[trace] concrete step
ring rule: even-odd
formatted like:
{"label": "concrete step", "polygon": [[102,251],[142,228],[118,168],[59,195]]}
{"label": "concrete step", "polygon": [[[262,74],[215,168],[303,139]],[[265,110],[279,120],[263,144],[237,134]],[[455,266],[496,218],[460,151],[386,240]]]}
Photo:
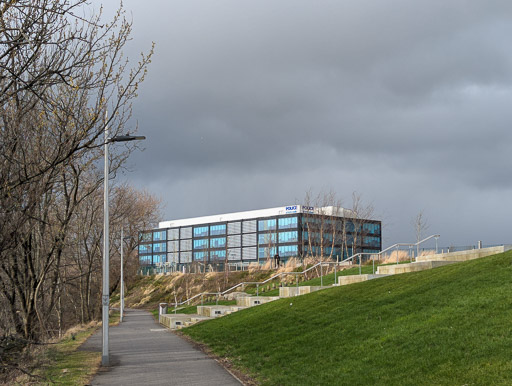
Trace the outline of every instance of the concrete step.
{"label": "concrete step", "polygon": [[162,315],[159,315],[159,323],[171,329],[175,329],[183,327],[185,323],[186,322],[190,321],[192,316],[194,316],[195,315],[187,314],[166,314]]}
{"label": "concrete step", "polygon": [[489,256],[505,252],[512,249],[512,245],[502,245],[504,246],[493,247],[478,249],[445,253],[429,255],[421,256],[420,255],[417,259],[418,262],[423,261],[455,261],[459,262],[466,261]]}
{"label": "concrete step", "polygon": [[396,264],[389,265],[379,266],[377,270],[377,274],[382,275],[389,275],[420,271],[434,268],[446,265],[457,263],[457,261],[424,261],[422,262],[418,262],[403,264]]}
{"label": "concrete step", "polygon": [[197,306],[197,310],[198,314],[207,317],[216,318],[225,315],[229,312],[229,313],[238,311],[242,309],[247,308],[242,306],[228,305],[212,305],[208,306]]}
{"label": "concrete step", "polygon": [[197,323],[205,320],[209,320],[213,318],[209,317],[204,317],[206,316],[199,315],[193,314],[195,315],[191,315],[191,322],[193,323]]}
{"label": "concrete step", "polygon": [[389,274],[363,274],[361,275],[357,275],[339,276],[338,279],[338,283],[340,286],[343,285],[347,285],[360,282],[371,280],[383,277],[390,276]]}
{"label": "concrete step", "polygon": [[333,287],[331,286],[298,286],[293,287],[280,287],[279,292],[279,294],[281,298],[285,298],[303,295],[306,294],[324,289],[331,288]]}
{"label": "concrete step", "polygon": [[246,307],[250,307],[270,302],[276,300],[277,300],[281,297],[275,296],[245,296],[241,297],[237,297],[237,305],[240,306]]}

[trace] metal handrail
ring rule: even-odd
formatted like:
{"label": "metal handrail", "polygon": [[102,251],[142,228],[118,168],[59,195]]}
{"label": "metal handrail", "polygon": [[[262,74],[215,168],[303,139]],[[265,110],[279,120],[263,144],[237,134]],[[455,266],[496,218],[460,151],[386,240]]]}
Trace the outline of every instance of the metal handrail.
{"label": "metal handrail", "polygon": [[[229,288],[224,291],[215,293],[203,292],[181,302],[175,303],[171,303],[175,308],[180,305],[186,304],[200,296],[209,295],[213,295],[222,296],[235,289],[241,286],[248,285],[257,285],[257,297],[259,294],[259,286],[284,275],[293,275],[304,274],[319,266],[333,264],[338,265],[350,261],[354,262],[354,257],[359,257],[359,274],[361,274],[361,257],[364,255],[374,255],[372,256],[380,255],[394,248],[397,248],[401,246],[418,246],[422,243],[434,237],[437,239],[441,235],[432,235],[416,243],[396,243],[377,253],[361,252],[355,254],[339,262],[320,262],[300,272],[281,272],[261,282],[243,282]],[[372,259],[373,265],[373,271],[375,270],[374,263],[374,259]]]}
{"label": "metal handrail", "polygon": [[[177,306],[182,305],[189,302],[194,299],[202,295],[217,294],[221,296],[239,287],[239,286],[248,285],[254,284],[258,286],[266,283],[283,275],[292,274],[303,274],[318,266],[322,264],[333,264],[333,262],[319,262],[313,266],[301,272],[282,272],[275,275],[261,282],[243,282],[236,285],[222,292],[214,293],[207,293],[205,292],[197,294],[192,297],[181,302],[175,303],[170,304],[176,307]],[[334,264],[338,264],[335,261]]]}

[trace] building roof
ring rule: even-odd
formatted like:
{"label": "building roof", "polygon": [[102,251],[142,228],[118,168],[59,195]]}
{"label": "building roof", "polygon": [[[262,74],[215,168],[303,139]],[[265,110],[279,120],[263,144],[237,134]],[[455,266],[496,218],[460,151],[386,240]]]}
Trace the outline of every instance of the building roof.
{"label": "building roof", "polygon": [[292,205],[288,206],[264,209],[230,213],[192,218],[164,221],[159,223],[159,228],[170,228],[187,226],[211,223],[233,221],[256,218],[290,214],[297,213],[310,213],[321,214],[340,217],[348,217],[353,212],[345,208],[329,206],[316,208],[315,207],[300,205]]}

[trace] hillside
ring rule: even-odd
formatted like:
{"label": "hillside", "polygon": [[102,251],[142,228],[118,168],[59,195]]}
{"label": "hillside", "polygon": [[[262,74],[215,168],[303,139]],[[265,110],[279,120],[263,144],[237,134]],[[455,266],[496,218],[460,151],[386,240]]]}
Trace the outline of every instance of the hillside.
{"label": "hillside", "polygon": [[[178,272],[168,275],[156,275],[139,277],[128,289],[125,296],[125,303],[127,307],[156,309],[159,302],[174,303],[176,299],[179,302],[202,292],[216,293],[227,289],[242,282],[260,282],[280,272],[302,271],[304,267],[283,267],[278,270],[264,269],[255,269],[231,272],[227,275],[223,272],[218,273],[214,272],[203,274],[183,274]],[[259,294],[264,295],[273,295],[278,293],[277,287],[282,283],[295,284],[295,277],[291,275],[276,279],[259,288]],[[319,270],[313,270],[308,273],[307,277],[299,276],[302,285],[320,285]],[[355,274],[359,268],[350,268],[350,266],[338,267],[338,275]],[[324,285],[334,284],[334,273],[327,273],[324,266]],[[111,303],[115,307],[119,305],[119,291],[112,295]],[[249,285],[245,287],[245,291],[251,294],[256,293],[256,285]],[[362,268],[364,272],[371,272],[371,268],[366,266]],[[329,267],[330,272],[333,272],[333,268]]]}
{"label": "hillside", "polygon": [[181,331],[198,341],[205,343],[217,354],[228,359],[237,367],[242,369],[264,384],[298,385],[339,384],[512,384],[512,359],[509,352],[512,342],[511,322],[512,318],[511,296],[512,292],[512,251],[502,254],[422,272],[399,275],[327,290],[291,299],[284,299],[238,312],[228,316],[196,325]]}

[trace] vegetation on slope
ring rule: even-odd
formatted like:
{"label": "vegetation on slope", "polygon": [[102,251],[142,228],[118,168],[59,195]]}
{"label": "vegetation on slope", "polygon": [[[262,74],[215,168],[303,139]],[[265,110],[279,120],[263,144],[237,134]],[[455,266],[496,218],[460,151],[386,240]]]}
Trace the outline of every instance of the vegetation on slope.
{"label": "vegetation on slope", "polygon": [[512,342],[510,322],[512,315],[510,296],[512,289],[512,251],[495,256],[421,272],[399,275],[327,290],[300,297],[280,300],[186,328],[183,332],[198,341],[205,343],[217,354],[228,359],[264,384],[296,385],[301,384],[512,384],[512,359],[509,352]]}
{"label": "vegetation on slope", "polygon": [[[131,285],[125,296],[125,307],[144,308],[154,309],[158,307],[158,303],[162,302],[169,303],[180,302],[202,292],[208,292],[212,294],[204,297],[204,302],[215,303],[215,293],[222,291],[242,282],[261,282],[276,274],[276,270],[264,269],[255,269],[257,270],[228,272],[227,276],[225,272],[200,274],[184,274],[179,272],[168,275],[157,275],[141,277]],[[277,296],[279,292],[278,287],[281,282],[286,285],[295,285],[295,275],[286,275],[259,287],[259,295]],[[301,274],[299,285],[320,285],[320,278],[306,280]],[[344,270],[338,270],[337,276],[359,273],[359,267],[351,268],[343,267]],[[324,285],[330,285],[334,283],[334,274],[325,274],[326,269],[324,266]],[[112,295],[111,301],[114,307],[119,307],[119,291]],[[248,285],[242,290],[249,294],[256,294],[256,285]],[[308,278],[315,277],[319,274],[319,270],[308,272]],[[371,266],[362,266],[363,273],[371,273]],[[298,267],[294,269],[301,272],[304,267]],[[334,268],[330,267],[331,273]]]}

